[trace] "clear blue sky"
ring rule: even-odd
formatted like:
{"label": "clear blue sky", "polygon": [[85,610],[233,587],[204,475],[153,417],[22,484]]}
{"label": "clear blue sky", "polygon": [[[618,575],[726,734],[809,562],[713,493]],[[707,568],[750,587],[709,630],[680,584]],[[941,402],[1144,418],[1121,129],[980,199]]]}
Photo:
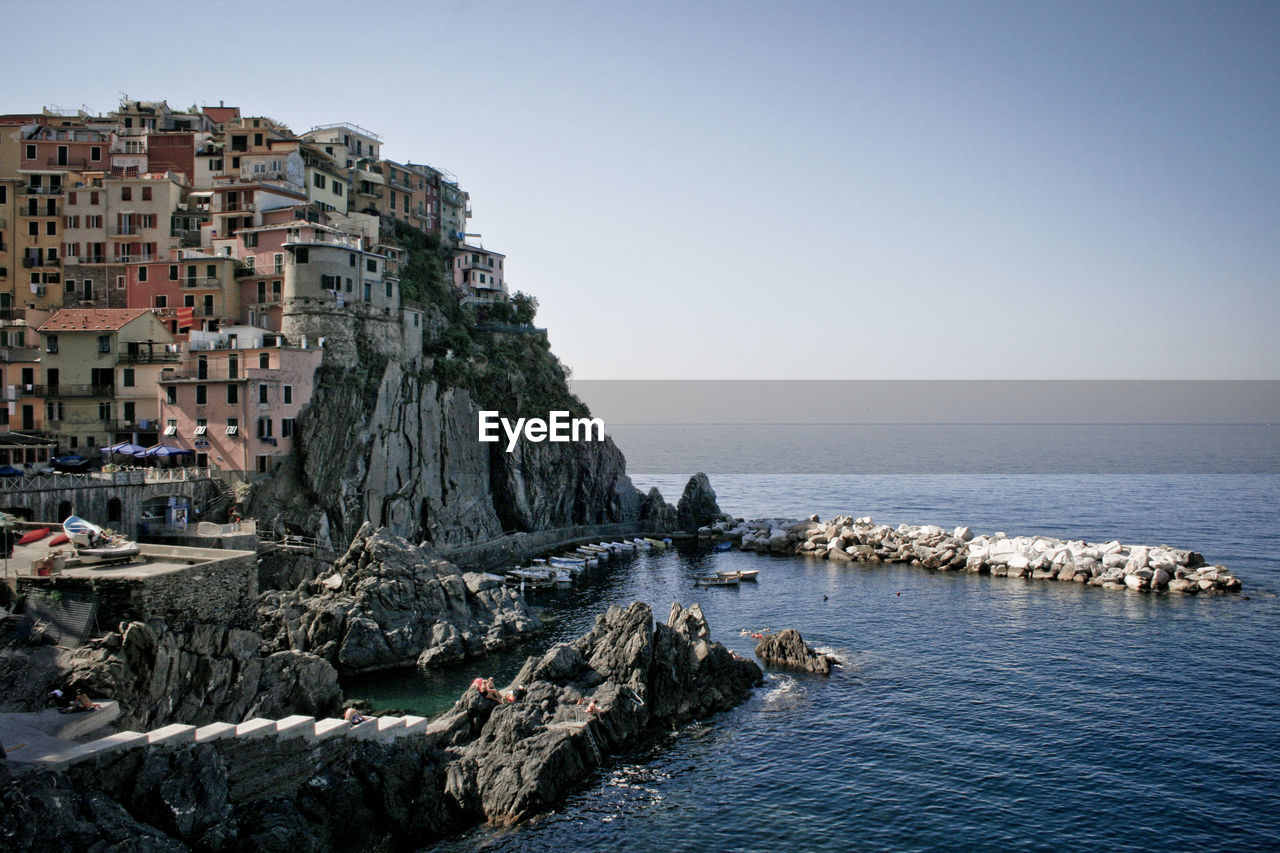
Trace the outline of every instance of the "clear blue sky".
{"label": "clear blue sky", "polygon": [[178,105],[228,103],[305,128],[334,121],[356,122],[384,135],[386,156],[445,166],[469,190],[484,245],[507,254],[509,283],[538,296],[554,348],[579,378],[1276,378],[1280,371],[1280,4],[1273,2],[912,2],[372,3],[4,3],[9,40],[2,111],[15,113],[51,104],[109,110],[121,94]]}

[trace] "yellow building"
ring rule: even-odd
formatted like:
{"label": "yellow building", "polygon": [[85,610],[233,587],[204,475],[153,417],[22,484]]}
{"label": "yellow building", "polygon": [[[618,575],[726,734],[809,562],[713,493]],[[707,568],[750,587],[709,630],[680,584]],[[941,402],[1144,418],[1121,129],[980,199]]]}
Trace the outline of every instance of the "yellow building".
{"label": "yellow building", "polygon": [[174,338],[150,309],[61,309],[39,327],[43,383],[36,390],[45,402],[44,429],[56,436],[62,449],[83,452],[121,440],[154,442],[157,432],[158,405],[155,388],[161,367],[171,363],[175,350]]}

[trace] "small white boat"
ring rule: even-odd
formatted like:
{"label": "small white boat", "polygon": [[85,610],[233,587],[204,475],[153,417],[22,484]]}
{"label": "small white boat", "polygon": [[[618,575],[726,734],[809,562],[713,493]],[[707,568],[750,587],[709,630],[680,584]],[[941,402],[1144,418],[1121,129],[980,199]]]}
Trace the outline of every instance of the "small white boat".
{"label": "small white boat", "polygon": [[718,575],[700,576],[695,578],[695,587],[728,586],[738,586],[741,580],[736,576],[730,577],[726,577]]}
{"label": "small white boat", "polygon": [[722,578],[735,578],[740,581],[757,581],[759,570],[740,570],[736,571],[717,571],[716,576]]}
{"label": "small white boat", "polygon": [[649,537],[646,537],[645,540],[654,550],[665,550],[667,547],[667,542],[663,540]]}
{"label": "small white boat", "polygon": [[649,542],[642,538],[635,538],[630,541],[636,546],[637,550],[651,550],[653,546]]}
{"label": "small white boat", "polygon": [[634,552],[636,549],[635,543],[618,541],[609,543],[611,547],[613,547],[618,550],[630,552]]}
{"label": "small white boat", "polygon": [[108,534],[100,527],[82,518],[73,515],[67,517],[62,524],[64,532],[73,546],[74,554],[84,564],[122,562],[130,560],[139,553],[139,547],[136,543],[118,534]]}

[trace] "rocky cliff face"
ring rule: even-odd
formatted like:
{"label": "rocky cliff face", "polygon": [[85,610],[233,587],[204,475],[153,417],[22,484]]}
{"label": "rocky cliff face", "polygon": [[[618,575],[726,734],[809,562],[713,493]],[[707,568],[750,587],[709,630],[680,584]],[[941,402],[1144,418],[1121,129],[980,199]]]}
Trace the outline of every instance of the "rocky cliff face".
{"label": "rocky cliff face", "polygon": [[411,540],[441,547],[491,538],[506,532],[538,530],[570,525],[634,520],[639,515],[639,495],[626,476],[624,457],[612,442],[522,443],[510,454],[504,444],[478,441],[478,413],[482,407],[465,388],[445,388],[399,361],[372,356],[369,362],[342,370],[329,364],[318,372],[315,394],[301,421],[301,451],[289,470],[284,470],[254,496],[253,513],[318,536],[320,540],[342,549],[366,521]]}
{"label": "rocky cliff face", "polygon": [[457,661],[512,644],[542,628],[519,595],[492,575],[462,571],[448,562],[432,559],[428,553],[384,529],[365,524],[345,554],[319,582],[303,585],[292,592],[269,592],[262,595],[259,613],[269,650],[314,653],[347,674],[415,664],[426,667]]}

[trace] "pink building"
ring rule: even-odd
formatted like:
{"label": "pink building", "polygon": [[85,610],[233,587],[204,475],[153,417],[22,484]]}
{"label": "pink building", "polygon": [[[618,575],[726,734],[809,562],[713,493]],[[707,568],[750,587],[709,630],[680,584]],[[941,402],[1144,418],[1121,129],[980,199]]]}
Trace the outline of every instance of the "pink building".
{"label": "pink building", "polygon": [[293,453],[299,413],[310,402],[314,374],[322,360],[322,350],[283,346],[280,337],[251,326],[231,326],[216,333],[192,332],[190,354],[179,367],[163,371],[158,382],[162,442],[195,452],[195,464],[227,470],[250,480],[273,472],[281,461]]}

